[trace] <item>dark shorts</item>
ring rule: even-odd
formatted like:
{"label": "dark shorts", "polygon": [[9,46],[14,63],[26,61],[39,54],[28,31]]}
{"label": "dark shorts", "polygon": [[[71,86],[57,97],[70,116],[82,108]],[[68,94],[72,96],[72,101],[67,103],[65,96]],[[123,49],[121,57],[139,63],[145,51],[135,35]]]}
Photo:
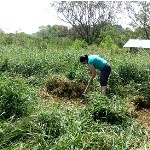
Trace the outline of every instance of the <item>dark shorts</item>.
{"label": "dark shorts", "polygon": [[111,68],[109,64],[107,64],[101,69],[100,74],[100,82],[101,86],[107,86],[108,79],[111,72]]}

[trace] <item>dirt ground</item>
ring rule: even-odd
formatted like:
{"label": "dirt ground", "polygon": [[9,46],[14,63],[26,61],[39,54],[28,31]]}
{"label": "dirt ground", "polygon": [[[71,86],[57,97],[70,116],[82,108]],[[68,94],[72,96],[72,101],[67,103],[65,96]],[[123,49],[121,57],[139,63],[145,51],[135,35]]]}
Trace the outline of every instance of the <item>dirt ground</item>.
{"label": "dirt ground", "polygon": [[[137,118],[140,123],[149,131],[150,131],[150,109],[142,109],[138,111],[136,111],[137,115]],[[149,137],[147,142],[142,144],[144,145],[140,148],[136,150],[150,150],[150,137]]]}
{"label": "dirt ground", "polygon": [[53,95],[50,94],[45,91],[41,91],[38,93],[38,97],[39,97],[46,100],[46,99],[50,99],[56,102],[61,103],[62,106],[63,104],[64,108],[69,109],[75,109],[76,107],[76,109],[80,108],[78,109],[85,107],[85,103],[84,100],[83,100],[79,98],[72,98],[70,99],[66,97],[60,97]]}
{"label": "dirt ground", "polygon": [[138,111],[136,111],[136,112],[138,116],[138,119],[145,127],[146,128],[149,130],[150,130],[150,109],[142,109]]}

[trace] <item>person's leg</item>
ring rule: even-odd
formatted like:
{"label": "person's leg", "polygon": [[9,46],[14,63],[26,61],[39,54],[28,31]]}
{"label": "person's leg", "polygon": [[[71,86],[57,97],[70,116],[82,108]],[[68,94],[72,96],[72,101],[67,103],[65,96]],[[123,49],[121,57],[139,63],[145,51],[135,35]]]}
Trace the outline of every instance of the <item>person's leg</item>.
{"label": "person's leg", "polygon": [[101,86],[101,92],[104,96],[105,94],[106,96],[107,86]]}
{"label": "person's leg", "polygon": [[107,84],[109,76],[111,72],[111,67],[108,65],[107,65],[101,70],[100,75],[100,81],[101,87],[101,91],[103,95],[106,95],[107,89]]}

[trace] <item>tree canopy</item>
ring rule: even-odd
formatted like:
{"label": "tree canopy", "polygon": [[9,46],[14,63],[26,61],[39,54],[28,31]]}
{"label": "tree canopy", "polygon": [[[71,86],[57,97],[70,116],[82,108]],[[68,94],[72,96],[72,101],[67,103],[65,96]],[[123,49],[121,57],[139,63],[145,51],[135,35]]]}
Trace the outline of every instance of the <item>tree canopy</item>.
{"label": "tree canopy", "polygon": [[91,44],[96,38],[99,38],[101,31],[101,30],[106,24],[114,21],[115,20],[114,15],[118,3],[111,1],[106,1],[108,2],[102,1],[64,1],[58,2],[56,1],[50,4],[56,9],[56,10],[60,19],[70,24],[76,31],[82,39],[84,39],[87,43]]}

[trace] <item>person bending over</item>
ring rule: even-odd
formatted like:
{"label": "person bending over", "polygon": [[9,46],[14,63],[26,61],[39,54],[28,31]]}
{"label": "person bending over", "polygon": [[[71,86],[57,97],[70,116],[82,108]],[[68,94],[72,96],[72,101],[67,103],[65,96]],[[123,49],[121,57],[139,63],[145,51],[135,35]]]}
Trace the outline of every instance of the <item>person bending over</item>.
{"label": "person bending over", "polygon": [[85,64],[87,64],[89,67],[90,73],[91,71],[91,76],[90,80],[89,80],[84,92],[84,94],[86,93],[88,88],[89,88],[89,86],[92,82],[96,75],[96,69],[100,70],[100,77],[99,75],[100,79],[101,91],[103,95],[106,95],[107,88],[107,84],[109,76],[111,72],[111,68],[107,61],[103,58],[102,58],[98,55],[82,55],[84,56],[80,56],[80,63]]}

